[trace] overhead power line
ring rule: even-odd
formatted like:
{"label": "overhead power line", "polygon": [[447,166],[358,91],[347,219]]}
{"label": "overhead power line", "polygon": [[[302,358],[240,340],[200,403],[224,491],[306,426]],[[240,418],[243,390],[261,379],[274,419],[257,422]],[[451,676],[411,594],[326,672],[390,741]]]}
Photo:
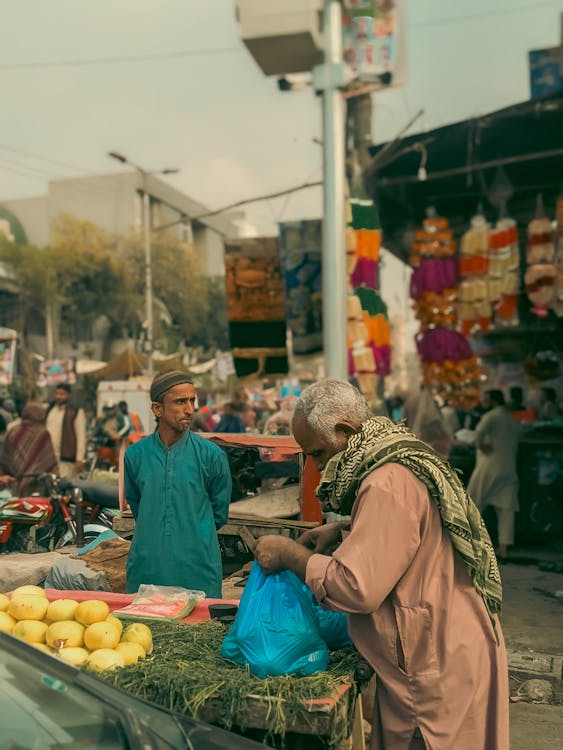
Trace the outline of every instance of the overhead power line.
{"label": "overhead power line", "polygon": [[0,63],[0,70],[16,70],[62,68],[93,66],[144,62],[221,54],[228,54],[240,51],[241,47],[224,47],[224,48],[188,50],[165,53],[159,53],[118,57],[98,58],[51,61],[35,61],[16,63]]}
{"label": "overhead power line", "polygon": [[185,215],[174,221],[158,227],[153,228],[153,231],[163,231],[177,225],[187,221],[198,221],[202,219],[207,218],[253,203],[264,201],[289,195],[295,192],[323,185],[322,181],[316,181],[314,182],[306,182],[300,185],[287,189],[268,194],[263,195],[249,199],[245,199],[229,204],[218,209],[208,211],[192,216]]}
{"label": "overhead power line", "polygon": [[6,151],[26,157],[46,162],[55,166],[62,167],[66,169],[70,169],[86,173],[90,172],[84,168],[58,160],[47,157],[40,154],[0,144],[0,151]]}

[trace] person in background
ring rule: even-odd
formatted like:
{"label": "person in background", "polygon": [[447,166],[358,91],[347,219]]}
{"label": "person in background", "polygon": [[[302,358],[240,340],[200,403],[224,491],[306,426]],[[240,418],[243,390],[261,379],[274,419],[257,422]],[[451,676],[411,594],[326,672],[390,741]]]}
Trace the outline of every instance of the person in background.
{"label": "person in background", "polygon": [[390,419],[395,422],[399,422],[404,416],[405,400],[398,389],[397,389],[391,397],[386,402],[387,411]]}
{"label": "person in background", "polygon": [[524,391],[522,387],[518,386],[512,386],[509,390],[509,398],[508,409],[515,420],[519,422],[530,423],[535,421],[535,414],[533,410],[525,405],[524,400]]}
{"label": "person in background", "polygon": [[543,387],[541,390],[542,397],[541,398],[541,404],[539,412],[539,420],[544,421],[551,421],[557,418],[559,412],[557,400],[557,394],[555,389],[551,387]]}
{"label": "person in background", "polygon": [[279,410],[271,415],[264,424],[264,435],[277,435],[288,436],[292,434],[292,422],[294,411],[297,401],[297,397],[293,396],[286,396],[281,402]]}
{"label": "person in background", "polygon": [[71,387],[68,383],[58,384],[55,390],[55,400],[48,408],[46,425],[51,437],[58,462],[60,475],[72,477],[79,475],[83,471],[86,448],[86,417],[83,409],[73,406],[70,401]]}
{"label": "person in background", "polygon": [[129,413],[128,405],[125,400],[118,401],[118,411],[120,418],[120,422],[118,425],[118,432],[119,440],[122,440],[135,430],[134,429],[132,419]]}
{"label": "person in background", "polygon": [[167,369],[154,377],[150,388],[151,408],[158,423],[155,431],[127,448],[124,459],[124,479],[125,497],[137,522],[127,564],[127,592],[135,594],[141,584],[175,586],[204,591],[209,598],[221,598],[222,564],[217,532],[227,521],[231,492],[231,477],[225,453],[212,442],[190,431],[196,404],[196,390],[191,379],[182,372]]}
{"label": "person in background", "polygon": [[478,423],[484,414],[488,412],[491,408],[489,397],[489,391],[482,391],[479,402],[476,406],[466,412],[463,427],[469,430],[475,430]]}
{"label": "person in background", "polygon": [[440,410],[444,425],[452,439],[461,426],[456,409],[450,405],[448,399],[445,400]]}
{"label": "person in background", "polygon": [[246,433],[255,434],[261,434],[257,426],[257,414],[255,410],[250,406],[246,405],[242,413],[241,417]]}
{"label": "person in background", "polygon": [[501,579],[490,539],[477,509],[464,490],[455,472],[427,445],[423,443],[404,426],[383,417],[371,417],[363,395],[346,381],[324,380],[305,388],[295,411],[292,433],[322,475],[317,493],[325,510],[351,516],[351,520],[320,526],[305,533],[298,542],[282,536],[261,536],[253,553],[266,575],[289,569],[306,583],[322,607],[348,613],[348,631],[355,646],[378,674],[370,747],[374,749],[505,750],[509,749],[507,657],[498,616],[502,600]]}
{"label": "person in background", "polygon": [[17,418],[17,414],[13,400],[6,396],[7,397],[0,397],[0,417],[3,421],[4,425],[4,431],[6,431],[13,421]]}
{"label": "person in background", "polygon": [[217,424],[214,429],[214,432],[219,433],[241,433],[245,431],[245,428],[241,418],[242,408],[238,403],[226,402],[223,408],[223,412]]}
{"label": "person in background", "polygon": [[432,394],[428,389],[421,387],[420,392],[414,396],[409,397],[405,405],[404,414],[407,425],[418,438],[429,445],[443,458],[448,457],[452,447],[453,439],[445,425],[443,417],[437,404]]}
{"label": "person in background", "polygon": [[13,490],[14,494],[21,496],[43,490],[38,475],[46,473],[58,474],[58,464],[50,434],[46,428],[46,411],[43,405],[35,401],[30,401],[24,407],[20,423],[8,432],[5,439],[2,462],[4,474],[0,479],[0,484],[5,485],[15,479]]}
{"label": "person in background", "polygon": [[497,389],[493,389],[488,392],[491,408],[481,419],[476,428],[476,441],[477,451],[476,464],[468,485],[468,492],[475,502],[482,514],[488,506],[493,506],[496,512],[498,523],[498,553],[501,558],[506,558],[509,546],[514,544],[514,529],[515,513],[519,510],[518,495],[518,478],[516,461],[520,431],[520,427],[506,406],[503,392]]}

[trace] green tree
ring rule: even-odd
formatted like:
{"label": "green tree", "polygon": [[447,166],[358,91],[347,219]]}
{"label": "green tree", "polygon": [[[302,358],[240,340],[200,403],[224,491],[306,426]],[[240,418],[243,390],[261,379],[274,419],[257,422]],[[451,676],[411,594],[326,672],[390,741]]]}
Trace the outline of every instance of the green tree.
{"label": "green tree", "polygon": [[138,297],[133,290],[125,259],[119,256],[116,241],[106,232],[90,222],[82,221],[66,214],[60,214],[52,224],[52,243],[48,251],[49,261],[56,270],[57,284],[51,302],[59,307],[61,319],[65,324],[79,331],[87,324],[91,324],[102,315],[106,316],[111,324],[109,335],[118,327],[138,328]]}
{"label": "green tree", "polygon": [[31,245],[17,245],[0,236],[0,261],[13,278],[14,283],[18,290],[19,306],[18,304],[19,317],[17,328],[26,343],[31,315],[45,316],[47,301],[54,295],[56,287],[56,273],[50,262],[48,253]]}
{"label": "green tree", "polygon": [[[204,275],[201,262],[194,248],[180,240],[171,233],[164,233],[153,236],[151,244],[153,294],[155,299],[154,322],[154,338],[166,336],[171,350],[175,350],[181,340],[188,346],[200,346],[209,349],[228,346],[224,284],[208,278]],[[127,240],[128,266],[131,270],[133,287],[138,294],[144,293],[145,281],[145,258],[142,239],[137,236]],[[163,307],[168,311],[171,323],[164,323],[159,312]]]}

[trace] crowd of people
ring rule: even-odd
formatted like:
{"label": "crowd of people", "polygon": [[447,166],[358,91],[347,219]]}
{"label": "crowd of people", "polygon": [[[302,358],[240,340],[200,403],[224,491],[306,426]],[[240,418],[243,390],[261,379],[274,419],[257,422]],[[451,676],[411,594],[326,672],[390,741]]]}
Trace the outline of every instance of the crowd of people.
{"label": "crowd of people", "polygon": [[55,388],[52,401],[48,402],[31,399],[24,404],[20,416],[12,399],[3,397],[0,407],[0,484],[5,487],[9,486],[12,492],[17,495],[30,494],[39,488],[38,479],[42,473],[50,473],[71,478],[76,478],[85,472],[88,446],[102,464],[112,468],[117,466],[120,443],[132,432],[142,432],[142,427],[137,414],[129,412],[127,402],[104,404],[101,416],[87,415],[87,411],[73,402],[71,385],[63,382]]}

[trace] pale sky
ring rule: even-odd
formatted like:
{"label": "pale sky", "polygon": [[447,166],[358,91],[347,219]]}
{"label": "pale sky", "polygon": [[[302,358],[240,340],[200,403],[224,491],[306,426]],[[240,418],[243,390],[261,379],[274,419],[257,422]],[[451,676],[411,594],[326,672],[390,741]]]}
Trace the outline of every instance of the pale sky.
{"label": "pale sky", "polygon": [[[0,0],[3,39],[0,48],[0,96],[3,111],[0,127],[0,200],[46,193],[48,178],[107,172],[121,168],[105,156],[108,150],[120,151],[145,168],[178,167],[182,172],[170,182],[210,208],[321,178],[321,149],[312,139],[321,137],[320,103],[311,91],[279,93],[275,79],[264,76],[240,40],[231,0]],[[404,87],[374,95],[374,141],[391,139],[420,107],[427,109],[413,133],[524,100],[529,96],[527,50],[557,45],[563,0],[406,0],[408,82]],[[276,221],[321,216],[321,191],[316,189],[246,208],[247,215],[261,233],[273,233]],[[115,61],[126,57],[146,60]]]}

